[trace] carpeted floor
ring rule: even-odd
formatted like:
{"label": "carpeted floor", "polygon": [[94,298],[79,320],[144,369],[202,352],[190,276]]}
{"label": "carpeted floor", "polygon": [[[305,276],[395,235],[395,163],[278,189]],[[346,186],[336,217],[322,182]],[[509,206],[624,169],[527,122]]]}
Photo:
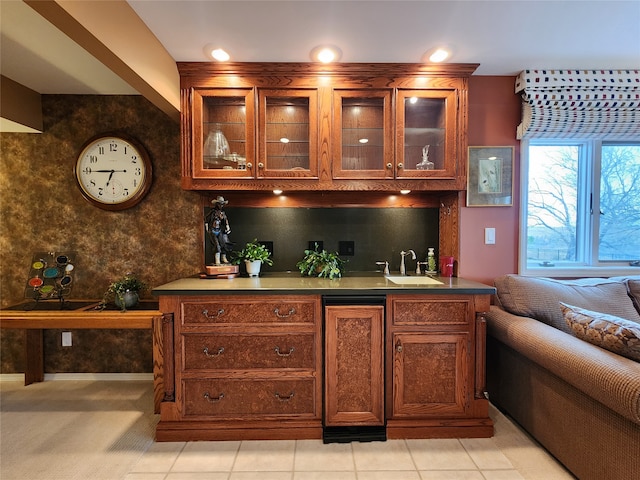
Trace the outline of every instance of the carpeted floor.
{"label": "carpeted floor", "polygon": [[46,382],[25,387],[19,382],[4,382],[0,383],[0,480],[120,480],[128,473],[153,442],[158,417],[153,414],[153,392],[149,381],[76,381]]}

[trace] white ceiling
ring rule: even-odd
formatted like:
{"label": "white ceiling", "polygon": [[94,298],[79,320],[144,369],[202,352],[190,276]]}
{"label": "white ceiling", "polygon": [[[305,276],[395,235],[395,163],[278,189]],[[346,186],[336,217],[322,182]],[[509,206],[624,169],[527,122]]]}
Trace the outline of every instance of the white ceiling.
{"label": "white ceiling", "polygon": [[[456,1],[311,1],[242,1],[180,1],[128,0],[130,5],[176,61],[207,61],[202,49],[208,44],[220,45],[229,51],[235,62],[308,62],[310,50],[319,44],[328,43],[339,46],[343,52],[342,62],[420,62],[423,55],[430,48],[443,43],[454,49],[453,63],[480,63],[475,75],[514,75],[527,68],[606,69],[640,68],[640,0],[624,1],[586,1],[580,0],[548,1]],[[1,0],[0,73],[40,93],[115,94],[136,94],[134,89],[19,0]]]}

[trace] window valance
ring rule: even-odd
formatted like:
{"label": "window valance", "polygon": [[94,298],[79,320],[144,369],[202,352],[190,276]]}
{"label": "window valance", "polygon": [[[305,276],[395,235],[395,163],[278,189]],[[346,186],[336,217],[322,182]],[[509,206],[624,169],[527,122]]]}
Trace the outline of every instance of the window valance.
{"label": "window valance", "polygon": [[640,70],[525,70],[516,77],[515,92],[521,94],[523,100],[522,121],[517,130],[517,139],[534,138],[595,138],[615,140],[640,140]]}

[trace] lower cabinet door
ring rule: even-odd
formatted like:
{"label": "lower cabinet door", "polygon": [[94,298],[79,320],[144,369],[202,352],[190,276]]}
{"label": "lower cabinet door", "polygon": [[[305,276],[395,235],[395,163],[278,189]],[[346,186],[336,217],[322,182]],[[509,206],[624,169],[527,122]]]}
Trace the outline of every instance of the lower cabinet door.
{"label": "lower cabinet door", "polygon": [[184,400],[184,416],[228,417],[241,416],[245,418],[249,416],[274,416],[303,415],[316,416],[315,387],[315,379],[186,379],[183,384]]}
{"label": "lower cabinet door", "polygon": [[393,418],[402,417],[464,415],[469,407],[468,397],[469,391],[468,382],[470,378],[468,338],[467,333],[395,333],[393,337]]}
{"label": "lower cabinet door", "polygon": [[384,349],[383,345],[384,319],[384,306],[326,306],[325,311],[325,404],[324,425],[329,426],[371,426],[384,425]]}

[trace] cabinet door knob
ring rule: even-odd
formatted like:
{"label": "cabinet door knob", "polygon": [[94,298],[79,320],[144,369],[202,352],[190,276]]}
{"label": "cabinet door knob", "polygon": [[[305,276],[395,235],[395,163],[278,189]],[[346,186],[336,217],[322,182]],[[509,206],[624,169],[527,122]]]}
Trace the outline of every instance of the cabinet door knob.
{"label": "cabinet door knob", "polygon": [[392,169],[392,163],[387,163],[386,166],[387,169]]}
{"label": "cabinet door knob", "polygon": [[403,167],[403,163],[398,163],[397,167],[399,168],[397,169],[402,169]]}
{"label": "cabinet door knob", "polygon": [[264,164],[263,162],[259,162],[258,165],[259,168],[264,168]]}
{"label": "cabinet door knob", "polygon": [[396,350],[398,353],[402,353],[403,351],[403,347],[401,343],[399,341],[396,345]]}
{"label": "cabinet door knob", "polygon": [[247,162],[246,166],[247,166],[248,169],[252,168],[253,166],[251,162]]}

